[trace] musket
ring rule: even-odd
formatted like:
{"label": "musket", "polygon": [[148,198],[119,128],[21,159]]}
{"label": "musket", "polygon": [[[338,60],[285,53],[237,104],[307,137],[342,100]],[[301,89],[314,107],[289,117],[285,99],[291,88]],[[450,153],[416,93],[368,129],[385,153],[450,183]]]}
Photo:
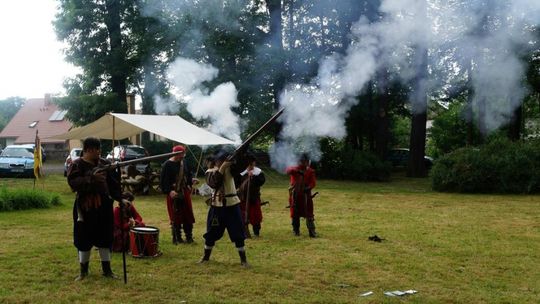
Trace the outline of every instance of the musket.
{"label": "musket", "polygon": [[245,207],[245,218],[244,216],[245,221],[244,226],[245,224],[246,236],[247,238],[251,238],[250,232],[249,229],[249,215],[250,195],[250,189],[251,175],[250,177],[248,173],[246,184],[246,188]]}
{"label": "musket", "polygon": [[283,113],[284,109],[285,108],[282,108],[267,121],[256,131],[252,134],[238,147],[236,149],[227,159],[227,161],[231,161],[237,157],[239,153],[243,151],[250,143],[272,123],[277,120],[278,117]]}
{"label": "musket", "polygon": [[122,167],[134,164],[142,163],[151,161],[163,158],[170,157],[183,153],[185,152],[183,151],[176,151],[178,152],[173,152],[144,157],[126,161],[114,162],[110,163],[106,165],[102,165],[94,168],[93,173],[94,174],[95,174],[106,171],[111,171],[116,169]]}

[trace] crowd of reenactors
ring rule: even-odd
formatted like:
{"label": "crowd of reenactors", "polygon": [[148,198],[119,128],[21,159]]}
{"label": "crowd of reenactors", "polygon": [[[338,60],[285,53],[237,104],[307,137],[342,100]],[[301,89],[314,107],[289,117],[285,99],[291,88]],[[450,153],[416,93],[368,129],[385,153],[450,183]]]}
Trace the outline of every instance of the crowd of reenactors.
{"label": "crowd of reenactors", "polygon": [[[67,179],[69,185],[76,195],[73,211],[73,234],[74,244],[78,251],[80,273],[76,280],[82,280],[88,275],[91,249],[96,246],[100,256],[103,275],[110,278],[118,278],[111,270],[111,251],[129,251],[129,240],[128,233],[131,228],[145,226],[141,216],[134,207],[134,196],[129,192],[122,193],[119,170],[95,170],[107,165],[108,161],[101,158],[101,145],[99,139],[90,137],[84,140],[82,156],[73,162],[68,170]],[[198,263],[208,262],[216,242],[222,238],[226,229],[231,241],[237,249],[242,267],[249,267],[246,255],[245,242],[246,238],[259,237],[261,233],[262,213],[261,188],[265,182],[265,174],[257,165],[255,157],[248,153],[244,153],[234,161],[226,150],[221,150],[206,159],[206,183],[212,189],[211,196],[207,202],[209,206],[206,222],[206,231],[203,236],[204,240],[204,252]],[[162,163],[160,178],[160,188],[164,195],[170,224],[173,244],[194,243],[193,226],[195,222],[191,197],[194,187],[200,182],[193,175],[193,171],[185,158],[186,148],[182,145],[175,145],[172,150],[175,154]],[[293,235],[300,236],[300,219],[305,218],[307,229],[310,237],[318,237],[315,230],[312,189],[316,186],[315,172],[310,166],[309,158],[303,154],[297,165],[286,168],[286,173],[290,176],[289,201],[290,213]],[[114,209],[114,201],[119,202]]]}

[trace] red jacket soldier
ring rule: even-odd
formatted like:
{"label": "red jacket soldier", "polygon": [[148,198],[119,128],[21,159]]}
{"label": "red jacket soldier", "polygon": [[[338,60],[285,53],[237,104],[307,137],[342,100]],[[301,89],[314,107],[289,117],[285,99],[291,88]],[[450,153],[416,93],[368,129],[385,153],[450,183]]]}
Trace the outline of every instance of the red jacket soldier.
{"label": "red jacket soldier", "polygon": [[191,194],[191,189],[194,180],[184,158],[185,152],[185,146],[178,145],[173,148],[173,152],[183,151],[183,153],[174,156],[163,163],[161,173],[160,184],[162,192],[167,195],[166,198],[167,208],[172,231],[172,240],[173,244],[183,243],[181,232],[183,227],[187,243],[193,243],[192,231],[195,220],[192,207]]}
{"label": "red jacket soldier", "polygon": [[298,165],[289,167],[285,170],[290,177],[289,200],[290,212],[294,234],[298,236],[300,233],[300,217],[306,218],[306,225],[308,229],[310,237],[316,237],[314,218],[313,201],[311,191],[316,185],[315,171],[309,166],[309,160],[307,155],[302,155]]}
{"label": "red jacket soldier", "polygon": [[145,226],[145,225],[141,216],[135,208],[133,204],[134,198],[133,194],[127,191],[122,194],[122,196],[126,203],[123,207],[118,206],[114,208],[114,239],[112,248],[114,252],[123,252],[122,245],[124,245],[126,249],[129,248],[129,234],[130,228],[135,227],[141,227]]}

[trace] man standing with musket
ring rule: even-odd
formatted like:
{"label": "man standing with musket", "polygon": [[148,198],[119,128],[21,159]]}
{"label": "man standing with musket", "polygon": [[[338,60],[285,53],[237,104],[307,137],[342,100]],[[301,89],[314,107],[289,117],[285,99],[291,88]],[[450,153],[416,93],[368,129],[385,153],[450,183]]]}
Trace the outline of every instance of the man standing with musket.
{"label": "man standing with musket", "polygon": [[240,200],[237,195],[235,183],[231,171],[232,159],[229,158],[229,154],[222,151],[215,156],[215,167],[206,171],[206,179],[207,183],[214,191],[208,213],[207,222],[207,230],[204,235],[205,241],[204,254],[199,263],[208,262],[215,242],[223,236],[225,229],[227,229],[230,240],[234,242],[239,254],[242,267],[249,267],[244,246],[245,238],[244,226],[239,204]]}
{"label": "man standing with musket", "polygon": [[241,201],[240,206],[242,213],[243,221],[245,225],[246,236],[250,238],[249,225],[250,223],[253,228],[253,233],[257,238],[260,234],[262,218],[262,214],[260,194],[260,188],[265,182],[265,176],[261,169],[257,167],[255,157],[251,154],[247,154],[246,157],[248,164],[246,169],[240,173],[241,178],[242,178],[240,186],[238,190],[238,194]]}
{"label": "man standing with musket", "polygon": [[163,193],[167,195],[166,200],[168,213],[172,231],[172,241],[175,245],[184,242],[181,235],[182,227],[185,234],[187,243],[193,243],[193,225],[195,222],[192,206],[191,195],[191,188],[194,181],[192,173],[188,167],[184,158],[185,154],[185,147],[181,145],[173,146],[173,152],[184,152],[170,158],[163,163],[161,171],[160,185]]}
{"label": "man standing with musket", "polygon": [[292,219],[293,232],[296,236],[300,235],[300,217],[306,218],[306,225],[309,232],[309,236],[313,238],[317,237],[315,230],[314,217],[313,198],[311,191],[316,185],[315,171],[309,166],[309,158],[305,153],[301,157],[297,166],[287,167],[286,172],[290,177],[289,199],[290,215]]}
{"label": "man standing with musket", "polygon": [[108,161],[100,157],[101,148],[99,139],[91,137],[84,140],[82,156],[73,162],[67,172],[67,181],[72,190],[77,193],[73,210],[74,232],[74,244],[78,250],[80,266],[80,274],[75,280],[83,280],[88,274],[91,249],[95,245],[99,250],[104,277],[117,278],[111,269],[111,247],[113,243],[113,207],[114,199],[122,204],[122,197],[120,181],[120,175],[118,171],[96,171],[96,167],[107,165]]}

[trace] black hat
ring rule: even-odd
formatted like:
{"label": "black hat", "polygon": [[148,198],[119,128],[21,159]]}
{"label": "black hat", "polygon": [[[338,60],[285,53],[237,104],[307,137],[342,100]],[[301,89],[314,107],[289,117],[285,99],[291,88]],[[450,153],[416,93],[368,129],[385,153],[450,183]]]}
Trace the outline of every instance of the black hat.
{"label": "black hat", "polygon": [[223,161],[229,157],[230,153],[228,151],[224,150],[219,150],[214,156],[214,160],[217,161]]}
{"label": "black hat", "polygon": [[254,154],[250,152],[249,152],[245,154],[245,157],[246,161],[250,162],[255,161],[256,161],[256,158]]}

